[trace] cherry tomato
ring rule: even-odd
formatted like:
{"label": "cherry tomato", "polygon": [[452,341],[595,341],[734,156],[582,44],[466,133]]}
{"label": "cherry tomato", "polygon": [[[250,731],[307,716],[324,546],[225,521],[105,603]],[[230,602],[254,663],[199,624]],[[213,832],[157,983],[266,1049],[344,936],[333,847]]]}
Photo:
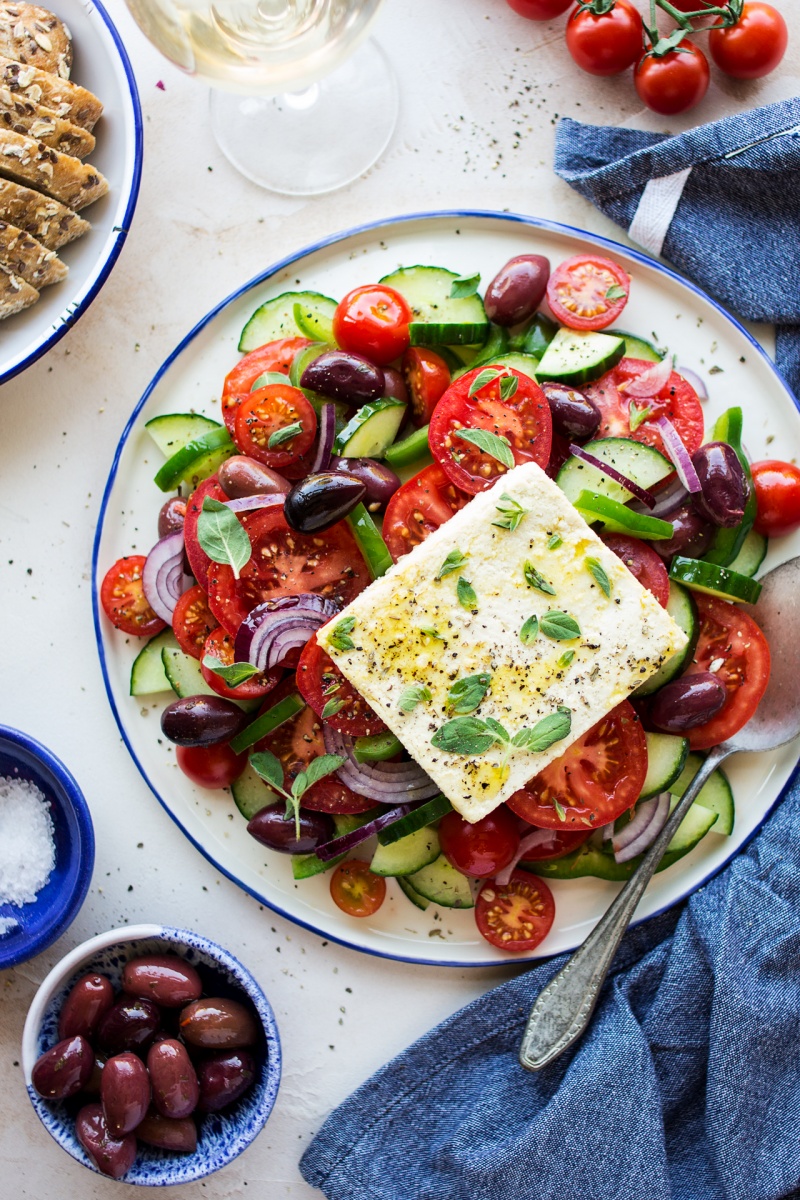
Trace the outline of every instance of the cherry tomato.
{"label": "cherry tomato", "polygon": [[754,528],[768,537],[792,532],[800,526],[800,468],[795,464],[777,460],[764,460],[751,465],[757,504],[757,517]]}
{"label": "cherry tomato", "polygon": [[416,424],[421,427],[429,423],[435,406],[450,384],[450,370],[446,362],[435,352],[425,347],[409,347],[404,353],[402,361],[402,370],[411,401],[413,418]]}
{"label": "cherry tomato", "polygon": [[350,916],[362,918],[373,915],[383,904],[386,894],[386,882],[384,878],[371,872],[369,863],[358,860],[348,860],[338,865],[333,873],[330,884],[330,890],[333,901],[340,909]]}
{"label": "cherry tomato", "polygon": [[728,698],[719,712],[707,723],[687,731],[692,751],[707,749],[733,737],[753,715],[767,687],[770,670],[770,651],[765,638],[755,621],[738,606],[714,597],[695,592],[694,597],[700,620],[700,633],[692,661],[684,675],[712,670],[728,691]]}
{"label": "cherry tomato", "polygon": [[130,555],[120,558],[107,572],[101,585],[100,598],[105,614],[114,626],[126,634],[139,637],[151,637],[166,627],[166,623],[154,612],[145,596],[142,583],[142,574],[146,560],[145,556]]}
{"label": "cherry tomato", "polygon": [[207,591],[208,583],[208,572],[211,561],[197,540],[197,527],[205,496],[223,503],[229,498],[218,484],[218,476],[214,474],[201,482],[187,500],[184,524],[184,543],[186,556],[191,570],[200,586]]}
{"label": "cherry tomato", "polygon": [[333,318],[333,329],[336,342],[342,349],[362,355],[379,366],[385,366],[404,353],[409,344],[408,324],[411,319],[411,310],[403,297],[392,288],[382,285],[365,285],[357,288],[348,293],[338,305]]}
{"label": "cherry tomato", "polygon": [[531,951],[542,942],[552,926],[555,914],[555,904],[552,893],[543,880],[522,870],[514,870],[508,884],[498,885],[493,879],[484,884],[477,898],[475,914],[478,930],[484,938],[497,948],[513,952]]}
{"label": "cherry tomato", "polygon": [[570,54],[579,67],[591,74],[599,76],[608,76],[621,73],[631,67],[641,57],[643,46],[643,26],[640,14],[628,0],[615,0],[613,7],[606,13],[597,16],[589,9],[575,8],[566,25],[566,43]]}
{"label": "cherry tomato", "polygon": [[397,490],[388,503],[383,523],[383,536],[392,558],[396,562],[448,520],[471,499],[452,483],[437,464],[433,464],[420,472]]}
{"label": "cherry tomato", "polygon": [[599,828],[618,817],[638,800],[647,771],[647,753],[645,733],[630,702],[623,701],[526,785],[509,799],[508,806],[519,816],[533,825],[546,828]]}
{"label": "cherry tomato", "polygon": [[[703,442],[705,419],[701,403],[692,386],[676,372],[672,372],[667,382],[655,398],[631,399],[626,395],[624,384],[644,372],[651,365],[637,359],[623,358],[616,366],[594,383],[584,387],[584,393],[600,408],[602,419],[595,437],[627,437],[652,446],[662,453],[666,453],[659,429],[653,422],[660,416],[666,416],[676,428],[689,454],[693,454]],[[631,431],[631,418],[634,413],[639,422],[635,430]]]}
{"label": "cherry tomato", "polygon": [[455,811],[447,813],[440,822],[439,833],[441,848],[451,865],[465,874],[479,878],[492,876],[512,862],[519,848],[520,839],[518,822],[507,808],[503,806],[476,822],[469,823]]}
{"label": "cherry tomato", "polygon": [[709,86],[710,72],[706,56],[693,44],[684,40],[678,49],[672,50],[660,58],[647,53],[639,61],[634,72],[634,84],[640,99],[651,110],[663,115],[674,115],[691,109],[703,99]]}
{"label": "cherry tomato", "polygon": [[563,261],[550,276],[547,286],[547,300],[552,312],[558,321],[570,328],[583,331],[603,329],[616,321],[627,303],[631,279],[621,266],[609,259],[592,255],[581,255]]}
{"label": "cherry tomato", "polygon": [[204,645],[209,634],[219,624],[209,609],[206,593],[201,586],[196,584],[181,595],[174,609],[172,623],[173,631],[182,650],[196,659],[202,659]]}
{"label": "cherry tomato", "polygon": [[[236,409],[234,440],[241,453],[248,455],[272,469],[279,471],[294,463],[312,448],[317,430],[317,420],[315,411],[302,391],[289,385],[271,384],[252,392]],[[296,432],[286,440],[274,444],[274,439],[290,428],[297,428]]]}
{"label": "cherry tomato", "polygon": [[639,539],[622,535],[613,534],[604,536],[602,540],[621,560],[642,586],[650,590],[661,606],[666,607],[668,602],[670,589],[669,578],[664,562],[652,547]]}
{"label": "cherry tomato", "polygon": [[225,379],[221,404],[223,419],[229,431],[233,434],[234,428],[235,411],[241,401],[247,397],[253,384],[260,375],[269,372],[288,374],[294,357],[299,350],[311,344],[308,338],[301,337],[279,339],[268,343],[245,355],[228,374]]}
{"label": "cherry tomato", "polygon": [[218,660],[221,665],[229,666],[234,663],[234,639],[220,625],[210,631],[205,641],[201,658],[201,672],[206,682],[217,694],[229,699],[240,700],[252,700],[262,698],[272,691],[282,677],[282,671],[279,667],[265,674],[260,672],[234,688],[229,687],[220,676],[206,666],[203,660],[208,656]]}
{"label": "cherry tomato", "polygon": [[[473,495],[491,486],[508,468],[500,459],[466,438],[459,436],[461,432],[484,431],[504,439],[505,450],[510,449],[514,465],[532,461],[545,468],[551,449],[552,423],[549,404],[539,385],[528,376],[514,370],[494,377],[470,396],[472,384],[487,367],[479,367],[468,372],[451,385],[437,405],[430,422],[429,441],[431,451],[445,473],[458,488]],[[504,397],[502,380],[513,381]]]}
{"label": "cherry tomato", "polygon": [[537,831],[543,835],[543,840],[526,850],[521,860],[522,863],[556,859],[570,853],[584,843],[591,835],[591,830],[569,829],[541,829]]}
{"label": "cherry tomato", "polygon": [[550,20],[564,13],[574,0],[507,0],[508,5],[518,14],[526,18],[534,20]]}
{"label": "cherry tomato", "polygon": [[727,74],[738,79],[755,79],[766,75],[776,68],[784,56],[788,42],[788,32],[786,23],[781,13],[772,6],[759,0],[745,0],[739,21],[728,28],[713,28],[709,35],[709,51],[716,65]]}
{"label": "cherry tomato", "polygon": [[176,762],[187,777],[200,787],[211,789],[219,789],[227,787],[243,772],[247,765],[247,753],[236,755],[227,742],[204,746],[175,746]]}
{"label": "cherry tomato", "polygon": [[301,800],[301,807],[310,811],[323,812],[333,814],[350,815],[363,813],[375,808],[375,801],[355,793],[345,784],[334,776],[329,776],[320,780],[304,793]]}
{"label": "cherry tomato", "polygon": [[297,667],[296,680],[298,691],[318,716],[334,729],[342,733],[355,737],[383,732],[386,728],[384,724],[317,642],[313,634],[302,651]]}

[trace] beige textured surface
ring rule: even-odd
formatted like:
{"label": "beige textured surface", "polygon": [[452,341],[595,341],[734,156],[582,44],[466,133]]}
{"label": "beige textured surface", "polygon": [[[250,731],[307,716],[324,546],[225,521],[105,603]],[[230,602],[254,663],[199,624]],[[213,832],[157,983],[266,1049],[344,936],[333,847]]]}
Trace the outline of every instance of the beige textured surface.
{"label": "beige textured surface", "polygon": [[175,1192],[183,1200],[310,1200],[321,1195],[302,1182],[295,1167],[301,1151],[331,1107],[395,1053],[447,1015],[506,976],[502,970],[452,971],[384,962],[337,947],[265,911],[207,864],[162,811],[130,762],[105,699],[92,630],[89,577],[92,535],[108,467],[129,412],[159,364],[204,312],[263,265],[319,237],[369,219],[434,207],[507,208],[561,220],[622,239],[622,234],[552,174],[552,135],[556,113],[591,121],[673,130],[800,92],[800,23],[796,17],[792,53],[774,78],[761,84],[715,83],[701,109],[671,122],[643,113],[627,79],[596,81],[577,73],[563,48],[562,21],[540,25],[516,17],[501,0],[388,0],[374,32],[398,71],[403,101],[399,127],[383,161],[365,178],[338,194],[305,201],[271,196],[239,178],[217,150],[208,129],[206,89],[169,66],[144,41],[118,0],[108,0],[137,72],[145,114],[146,165],[138,210],[118,265],[92,308],[48,356],[1,389],[0,434],[4,486],[0,498],[0,606],[15,643],[13,681],[0,694],[0,719],[44,740],[77,774],[92,808],[99,848],[92,890],[74,926],[47,953],[0,978],[0,1087],[5,1101],[0,1132],[3,1192],[17,1200],[113,1200],[124,1193],[71,1162],[48,1137],[29,1106],[16,1060],[27,1003],[51,964],[80,940],[115,923],[152,919],[190,925],[229,946],[260,976],[275,1006],[284,1045],[284,1079],[275,1113],[258,1141],[225,1172]]}

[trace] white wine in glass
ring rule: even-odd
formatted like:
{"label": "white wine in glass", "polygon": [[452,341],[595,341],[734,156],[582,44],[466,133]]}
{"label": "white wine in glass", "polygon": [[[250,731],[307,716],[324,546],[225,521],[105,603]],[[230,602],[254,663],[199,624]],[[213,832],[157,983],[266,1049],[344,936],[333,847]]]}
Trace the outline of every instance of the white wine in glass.
{"label": "white wine in glass", "polygon": [[369,168],[385,149],[394,128],[398,108],[397,87],[390,65],[378,45],[364,41],[383,0],[176,0],[125,0],[135,20],[149,40],[176,65],[212,84],[211,122],[216,139],[232,164],[255,183],[285,194],[311,194],[329,191],[348,183]]}

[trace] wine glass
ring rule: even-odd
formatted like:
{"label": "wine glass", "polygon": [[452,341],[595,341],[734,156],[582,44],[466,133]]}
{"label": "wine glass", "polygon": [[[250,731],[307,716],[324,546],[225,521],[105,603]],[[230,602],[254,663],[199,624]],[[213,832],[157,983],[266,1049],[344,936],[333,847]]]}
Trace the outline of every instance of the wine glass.
{"label": "wine glass", "polygon": [[331,191],[352,181],[369,168],[385,150],[397,121],[398,95],[394,73],[381,48],[365,38],[383,0],[125,0],[143,34],[168,58],[188,73],[205,78],[211,85],[211,126],[222,152],[240,172],[258,185],[283,194],[309,195]]}

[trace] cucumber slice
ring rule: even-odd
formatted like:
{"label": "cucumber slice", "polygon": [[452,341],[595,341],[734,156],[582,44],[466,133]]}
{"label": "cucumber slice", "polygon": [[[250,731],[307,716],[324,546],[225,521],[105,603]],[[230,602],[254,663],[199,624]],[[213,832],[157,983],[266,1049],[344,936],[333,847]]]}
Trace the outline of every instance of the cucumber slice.
{"label": "cucumber slice", "polygon": [[[199,661],[183,652],[180,648],[165,646],[161,653],[164,672],[173,690],[179,698],[198,695],[217,695],[203,677]],[[232,701],[246,712],[252,712],[260,706],[261,701],[257,699]]]}
{"label": "cucumber slice", "polygon": [[249,821],[264,807],[279,800],[278,794],[273,791],[248,763],[243,773],[232,783],[231,788],[232,795],[237,808],[243,817]]}
{"label": "cucumber slice", "polygon": [[[477,294],[459,298],[451,298],[452,285],[459,277],[455,272],[434,266],[417,265],[402,268],[382,278],[379,282],[398,291],[408,303],[412,313],[412,324],[452,325],[457,326],[472,325],[480,331],[470,339],[474,343],[484,343],[489,335],[489,323],[485,313],[482,300]],[[412,338],[412,344],[437,344],[433,343],[414,343]],[[448,344],[446,339],[442,337],[441,342]]]}
{"label": "cucumber slice", "polygon": [[673,524],[655,518],[638,514],[621,503],[604,495],[590,491],[581,491],[573,503],[588,523],[601,522],[606,532],[629,534],[647,540],[669,539],[673,532]]}
{"label": "cucumber slice", "polygon": [[725,567],[731,565],[743,546],[746,537],[752,528],[757,514],[757,504],[749,462],[742,446],[743,413],[741,407],[732,407],[722,414],[715,423],[712,440],[726,442],[731,445],[740,460],[749,488],[748,497],[745,507],[744,517],[740,525],[732,529],[724,528],[716,528],[711,546],[704,557],[704,561]]}
{"label": "cucumber slice", "polygon": [[412,464],[430,453],[428,438],[429,425],[416,430],[400,442],[396,442],[387,448],[384,455],[385,461],[394,469],[401,468]]}
{"label": "cucumber slice", "polygon": [[753,577],[761,566],[766,555],[768,547],[768,539],[762,534],[752,528],[747,534],[740,550],[736,557],[729,565],[730,570],[747,577]]}
{"label": "cucumber slice", "polygon": [[[591,441],[585,444],[584,449],[598,459],[612,467],[642,488],[650,488],[671,474],[674,468],[671,462],[656,449],[631,439],[610,437]],[[625,503],[633,497],[631,492],[597,468],[573,455],[564,464],[558,473],[556,481],[568,499],[574,503],[581,491],[588,490]]]}
{"label": "cucumber slice", "polygon": [[419,909],[424,911],[429,907],[431,902],[413,888],[406,877],[398,876],[397,881],[402,891],[412,903]]}
{"label": "cucumber slice", "polygon": [[536,372],[540,361],[534,356],[513,351],[504,354],[485,357],[481,354],[475,361],[454,374],[454,379],[478,366],[494,366],[511,368],[527,376],[536,381]]}
{"label": "cucumber slice", "polygon": [[291,693],[259,716],[229,743],[236,754],[241,753],[299,713],[305,706],[305,701],[296,693]]}
{"label": "cucumber slice", "polygon": [[558,332],[559,326],[541,312],[537,312],[526,325],[511,332],[510,341],[510,348],[515,351],[541,359],[550,343]]}
{"label": "cucumber slice", "polygon": [[256,378],[250,390],[252,392],[256,391],[263,387],[274,384],[290,385],[291,381],[287,375],[279,372],[265,372]]}
{"label": "cucumber slice", "polygon": [[320,341],[335,345],[335,340],[331,313],[314,305],[305,305],[297,300],[293,307],[293,315],[295,323],[302,335],[316,341]]}
{"label": "cucumber slice", "polygon": [[373,579],[381,578],[394,563],[381,534],[363,503],[359,503],[346,518],[347,522],[371,573]]}
{"label": "cucumber slice", "polygon": [[[336,301],[317,292],[286,292],[266,302],[256,309],[243,328],[238,346],[240,352],[246,353],[277,339],[304,336],[295,319],[295,304],[300,304],[304,314],[318,314],[331,320],[337,306]],[[318,337],[314,340],[324,340]]]}
{"label": "cucumber slice", "polygon": [[221,428],[221,423],[201,415],[188,413],[190,414],[168,414],[155,417],[145,423],[145,428],[158,448],[168,458],[175,454],[185,446],[213,430]]}
{"label": "cucumber slice", "polygon": [[292,386],[299,387],[302,376],[306,368],[321,355],[335,348],[335,346],[324,342],[316,341],[311,344],[297,351],[292,361],[289,372],[289,380]]}
{"label": "cucumber slice", "polygon": [[[343,854],[324,862],[314,852],[306,855],[292,855],[292,868],[294,880],[301,880],[323,873],[337,865],[347,857]],[[333,815],[335,837],[342,836],[360,827],[376,815],[376,810],[371,810],[364,814],[344,815]]]}
{"label": "cucumber slice", "polygon": [[228,431],[224,426],[218,426],[186,444],[166,461],[155,476],[154,481],[163,492],[171,491],[184,484],[199,482],[215,472],[225,459],[235,453],[236,449]]}
{"label": "cucumber slice", "polygon": [[671,579],[667,611],[687,636],[688,640],[686,647],[671,658],[652,676],[635,691],[634,696],[641,697],[649,695],[680,674],[686,664],[690,661],[695,649],[699,634],[699,620],[695,603],[689,591]]}
{"label": "cucumber slice", "polygon": [[365,405],[357,411],[335,440],[334,453],[342,457],[364,457],[381,458],[394,441],[405,415],[406,407],[401,401],[386,397]]}
{"label": "cucumber slice", "polygon": [[623,338],[625,342],[624,357],[627,357],[650,362],[660,362],[664,356],[651,342],[627,331],[615,330],[606,331],[610,334]]}
{"label": "cucumber slice", "polygon": [[357,737],[354,742],[353,751],[356,761],[361,763],[383,761],[390,759],[402,751],[403,747],[400,741],[389,729],[381,733]]}
{"label": "cucumber slice", "polygon": [[409,337],[411,346],[426,346],[437,347],[442,345],[453,346],[457,345],[466,346],[480,345],[488,332],[488,324],[465,322],[411,322],[408,327]]}
{"label": "cucumber slice", "polygon": [[414,890],[427,899],[443,907],[464,908],[473,908],[474,902],[468,878],[453,867],[443,854],[429,865],[407,877]]}
{"label": "cucumber slice", "polygon": [[439,819],[453,808],[446,796],[440,794],[413,810],[407,815],[379,832],[378,840],[381,845],[388,845]]}
{"label": "cucumber slice", "polygon": [[758,581],[727,568],[696,559],[677,556],[673,559],[670,569],[670,577],[697,591],[727,600],[755,604],[762,590],[762,585]]}
{"label": "cucumber slice", "polygon": [[648,760],[648,770],[639,799],[645,799],[669,790],[670,786],[680,775],[684,767],[689,751],[689,740],[679,736],[646,732]]}
{"label": "cucumber slice", "polygon": [[130,695],[135,696],[152,694],[171,690],[172,686],[165,673],[162,658],[162,650],[168,647],[174,649],[180,648],[171,628],[166,628],[149,640],[137,656],[131,668],[130,687]]}
{"label": "cucumber slice", "polygon": [[[732,834],[735,820],[735,807],[732,789],[728,778],[721,769],[717,769],[702,788],[693,806],[700,806],[717,815],[717,821],[714,827],[714,832],[726,836]],[[688,757],[683,771],[668,789],[675,796],[680,798],[701,766],[704,756],[692,752]]]}
{"label": "cucumber slice", "polygon": [[595,381],[618,363],[625,353],[625,342],[622,337],[592,331],[580,332],[561,328],[545,350],[537,371],[537,380],[578,384]]}
{"label": "cucumber slice", "polygon": [[410,876],[428,866],[439,858],[441,852],[437,830],[427,825],[388,845],[379,844],[374,853],[370,866],[371,872],[383,876]]}

